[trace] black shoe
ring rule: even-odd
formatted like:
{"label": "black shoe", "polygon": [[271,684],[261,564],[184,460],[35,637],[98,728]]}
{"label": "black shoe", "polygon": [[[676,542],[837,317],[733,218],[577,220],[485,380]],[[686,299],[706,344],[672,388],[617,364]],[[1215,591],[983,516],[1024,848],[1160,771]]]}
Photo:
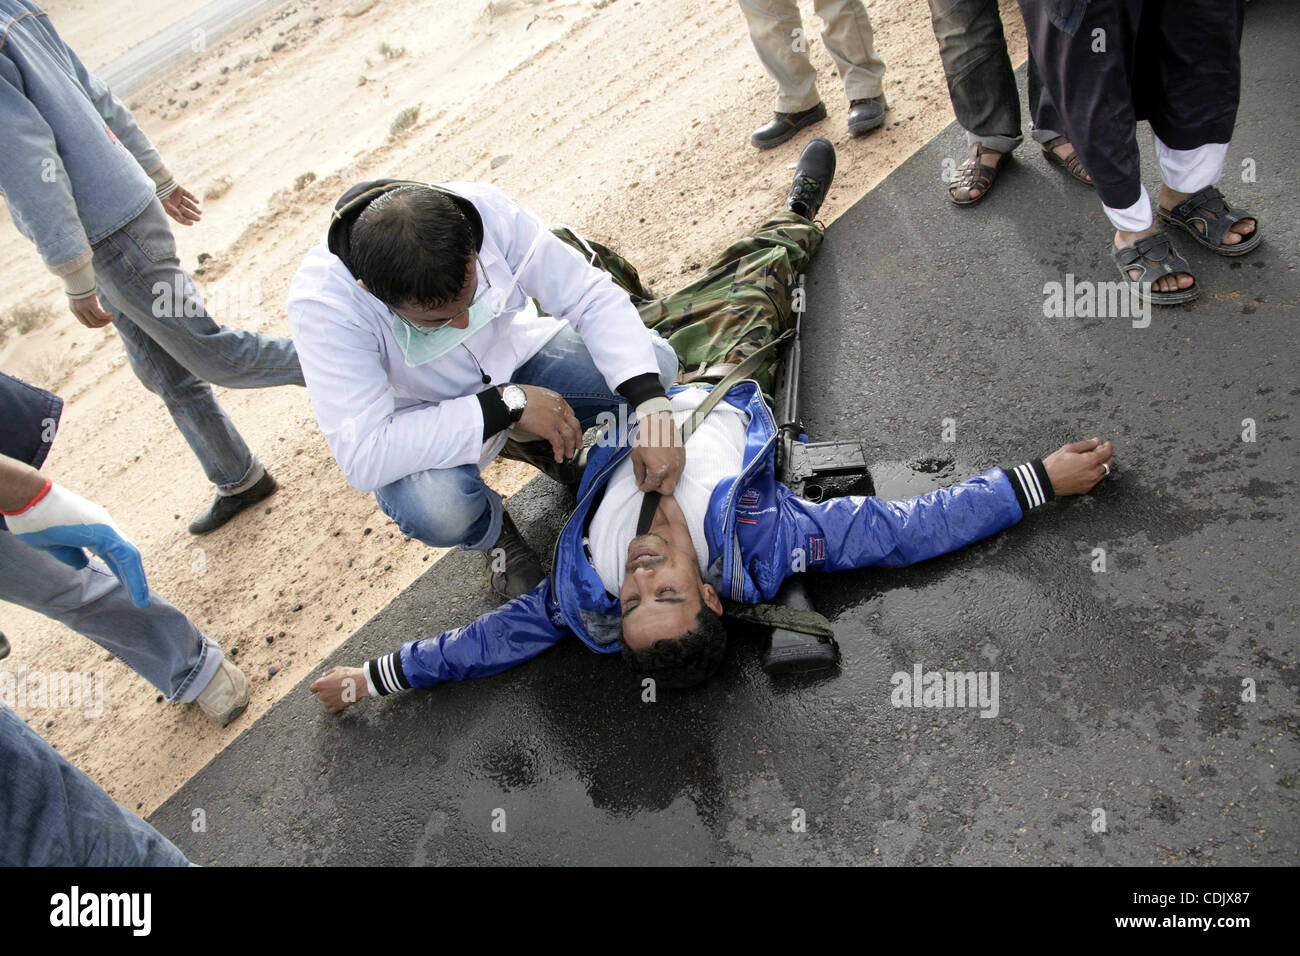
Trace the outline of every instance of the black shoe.
{"label": "black shoe", "polygon": [[527,463],[561,484],[574,488],[580,483],[583,468],[580,462],[582,449],[571,458],[561,463],[555,461],[551,443],[545,439],[520,443],[511,437],[506,443],[501,452],[502,457]]}
{"label": "black shoe", "polygon": [[205,534],[217,529],[226,523],[241,511],[265,499],[277,491],[278,485],[268,471],[254,485],[242,492],[232,495],[218,495],[211,506],[190,523],[188,530],[193,535]]}
{"label": "black shoe", "polygon": [[503,511],[501,533],[495,545],[485,553],[493,591],[504,598],[513,599],[531,591],[542,581],[544,574],[537,556],[522,537],[509,514]]}
{"label": "black shoe", "polygon": [[836,154],[833,146],[827,139],[819,137],[810,142],[804,149],[797,164],[793,186],[786,203],[786,209],[811,220],[816,216],[832,182],[836,166]]}
{"label": "black shoe", "polygon": [[789,140],[802,129],[826,118],[827,114],[824,104],[820,102],[811,109],[796,113],[775,113],[773,120],[753,133],[751,137],[751,144],[760,149],[768,149],[779,145]]}
{"label": "black shoe", "polygon": [[848,130],[851,135],[860,135],[883,125],[887,105],[883,94],[872,98],[851,100],[848,118]]}
{"label": "black shoe", "polygon": [[530,464],[551,478],[575,490],[580,486],[589,451],[603,438],[607,427],[602,424],[587,428],[584,432],[581,446],[574,456],[561,463],[555,462],[551,443],[545,439],[523,442],[508,438],[500,456]]}

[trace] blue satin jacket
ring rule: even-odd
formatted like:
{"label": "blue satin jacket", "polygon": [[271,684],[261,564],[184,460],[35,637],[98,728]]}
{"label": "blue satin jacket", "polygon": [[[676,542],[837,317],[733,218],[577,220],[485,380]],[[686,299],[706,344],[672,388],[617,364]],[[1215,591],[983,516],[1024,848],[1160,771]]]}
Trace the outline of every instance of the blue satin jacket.
{"label": "blue satin jacket", "polygon": [[[706,521],[710,570],[721,577],[723,596],[747,604],[772,600],[786,577],[801,570],[834,571],[873,566],[904,566],[946,553],[996,533],[1019,521],[1023,513],[1007,473],[999,467],[957,485],[898,502],[865,496],[847,496],[816,503],[798,497],[775,478],[776,425],[757,385],[749,381],[735,385],[723,399],[750,414],[742,470],[714,487]],[[366,664],[379,693],[498,673],[539,654],[570,633],[599,653],[620,651],[621,623],[618,600],[607,595],[583,544],[587,519],[611,473],[629,452],[634,429],[623,444],[593,447],[578,493],[578,504],[556,542],[551,574],[540,586],[469,623],[431,638],[408,642],[397,652]]]}

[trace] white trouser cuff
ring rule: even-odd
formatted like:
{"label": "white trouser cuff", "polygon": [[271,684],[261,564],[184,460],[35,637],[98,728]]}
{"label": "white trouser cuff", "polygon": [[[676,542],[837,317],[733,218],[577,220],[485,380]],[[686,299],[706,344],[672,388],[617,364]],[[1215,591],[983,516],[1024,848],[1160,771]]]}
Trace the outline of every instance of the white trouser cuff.
{"label": "white trouser cuff", "polygon": [[1102,204],[1105,213],[1117,230],[1125,232],[1140,232],[1150,227],[1153,222],[1151,203],[1149,195],[1144,186],[1140,186],[1140,196],[1137,202],[1124,209],[1116,209]]}
{"label": "white trouser cuff", "polygon": [[1216,183],[1222,175],[1229,143],[1212,143],[1188,150],[1172,149],[1153,133],[1157,159],[1164,183],[1173,190],[1190,195]]}

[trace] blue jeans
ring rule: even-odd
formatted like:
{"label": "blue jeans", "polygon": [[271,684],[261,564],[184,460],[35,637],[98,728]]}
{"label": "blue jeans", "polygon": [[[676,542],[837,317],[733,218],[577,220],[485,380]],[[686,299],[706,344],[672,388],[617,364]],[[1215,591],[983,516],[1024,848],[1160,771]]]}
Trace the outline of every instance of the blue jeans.
{"label": "blue jeans", "polygon": [[137,218],[93,246],[93,265],[104,306],[115,315],[114,324],[124,344],[132,369],[146,388],[160,397],[218,493],[235,494],[255,484],[265,472],[216,400],[210,383],[232,388],[253,388],[288,384],[305,385],[292,340],[221,326],[210,317],[191,279],[180,265],[168,218],[156,199]]}
{"label": "blue jeans", "polygon": [[28,547],[8,531],[0,530],[0,599],[40,613],[84,635],[128,665],[172,702],[191,703],[213,678],[224,656],[219,646],[199,631],[186,615],[150,589],[150,607],[137,609],[122,585],[97,558],[82,570],[73,569],[44,551]]}
{"label": "blue jeans", "polygon": [[[404,534],[434,547],[460,546],[472,550],[487,550],[496,544],[501,528],[502,504],[499,496],[483,482],[477,465],[466,465],[448,469],[430,469],[411,475],[378,489],[375,496],[382,510],[395,521]],[[511,376],[512,383],[546,387],[560,394],[569,403],[583,430],[596,424],[601,411],[615,412],[625,403],[622,397],[610,391],[580,335],[567,325]],[[677,374],[677,356],[668,342],[652,332],[662,383],[669,388]]]}
{"label": "blue jeans", "polygon": [[63,757],[6,706],[0,705],[0,832],[0,866],[191,866],[183,854],[154,828],[113,801],[109,795]]}

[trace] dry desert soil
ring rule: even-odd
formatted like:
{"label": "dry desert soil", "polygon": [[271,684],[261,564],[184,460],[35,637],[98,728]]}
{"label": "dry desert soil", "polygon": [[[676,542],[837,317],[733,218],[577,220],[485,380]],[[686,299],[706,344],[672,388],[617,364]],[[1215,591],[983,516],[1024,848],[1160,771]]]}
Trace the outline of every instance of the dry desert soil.
{"label": "dry desert soil", "polygon": [[[846,101],[807,0],[801,6],[830,119],[781,147],[761,154],[748,145],[748,134],[771,115],[774,87],[758,62],[735,0],[291,0],[226,37],[202,44],[168,73],[123,97],[182,185],[204,198],[202,222],[176,231],[183,264],[194,274],[219,321],[276,335],[289,334],[283,302],[303,252],[322,239],[333,200],[353,181],[382,176],[491,181],[545,221],[566,223],[623,251],[657,290],[668,291],[783,201],[799,151],[813,135],[826,135],[839,150],[839,173],[820,217],[830,223],[953,119],[926,4],[918,0],[873,0],[869,4],[891,109],[884,128],[856,140],[845,132]],[[0,229],[0,367],[65,397],[64,420],[45,471],[106,507],[142,551],[151,584],[232,654],[253,685],[250,709],[227,729],[213,727],[195,708],[169,705],[141,678],[81,636],[32,612],[0,604],[0,627],[14,646],[3,668],[103,674],[103,713],[20,707],[22,717],[126,807],[147,815],[437,559],[439,553],[403,536],[370,496],[347,486],[322,438],[303,389],[217,390],[220,400],[282,487],[275,496],[208,537],[190,537],[185,526],[213,492],[160,402],[135,380],[116,334],[78,326],[32,245],[7,224]],[[203,0],[48,1],[54,24],[93,70],[203,5]],[[527,466],[497,462],[488,480],[507,495],[535,475]],[[1002,3],[1015,63],[1024,59],[1023,29],[1014,3]],[[394,136],[394,120],[413,108],[419,116]],[[419,635],[393,634],[393,646]],[[937,168],[935,202],[943,202]]]}

